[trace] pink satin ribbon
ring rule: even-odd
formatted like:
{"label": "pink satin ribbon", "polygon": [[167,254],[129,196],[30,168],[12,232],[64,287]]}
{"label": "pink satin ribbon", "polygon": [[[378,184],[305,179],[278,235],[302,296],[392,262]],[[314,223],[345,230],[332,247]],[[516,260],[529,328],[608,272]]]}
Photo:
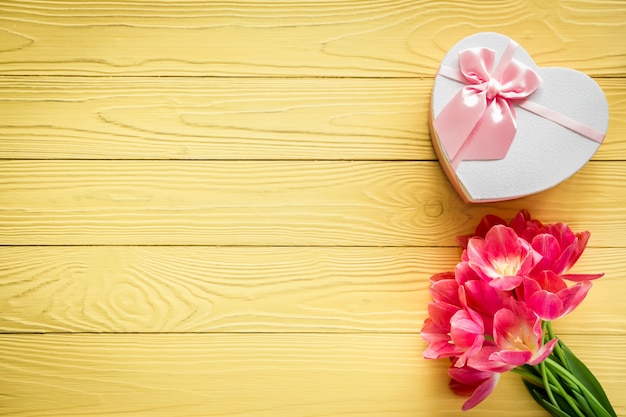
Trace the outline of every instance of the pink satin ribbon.
{"label": "pink satin ribbon", "polygon": [[592,128],[527,99],[540,86],[541,80],[536,72],[513,58],[518,45],[511,41],[496,66],[495,59],[495,52],[487,48],[470,48],[459,52],[459,71],[441,66],[439,74],[459,82],[466,84],[444,107],[434,121],[439,140],[447,155],[454,170],[462,160],[490,160],[503,159],[508,152],[517,131],[515,105],[562,125],[599,143],[603,142],[604,134]]}

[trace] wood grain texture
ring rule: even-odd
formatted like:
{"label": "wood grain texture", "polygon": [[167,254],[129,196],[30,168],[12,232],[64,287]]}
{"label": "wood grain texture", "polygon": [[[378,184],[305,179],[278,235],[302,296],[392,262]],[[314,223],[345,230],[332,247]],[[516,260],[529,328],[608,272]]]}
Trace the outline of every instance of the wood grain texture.
{"label": "wood grain texture", "polygon": [[[428,129],[428,111],[433,79],[268,79],[123,77],[96,79],[89,77],[0,77],[0,158],[77,159],[214,159],[237,160],[245,159],[388,160],[436,160]],[[626,159],[626,83],[623,78],[597,80],[607,96],[610,114],[607,138],[592,159],[597,160]]]}
{"label": "wood grain texture", "polygon": [[471,232],[482,216],[492,211],[510,219],[523,206],[545,222],[566,221],[576,230],[593,230],[592,246],[626,246],[626,235],[615,231],[626,229],[626,194],[622,191],[626,176],[626,165],[618,162],[592,162],[560,186],[533,196],[500,204],[466,206],[447,182],[438,164],[434,162],[391,162],[239,161],[71,161],[5,161],[0,163],[0,243],[6,245],[122,244],[127,245],[249,245],[408,246],[455,245],[455,235]]}
{"label": "wood grain texture", "polygon": [[0,148],[0,158],[59,158],[264,159],[434,159],[427,126],[432,81],[410,80],[308,79],[284,79],[172,78],[163,79],[126,77],[94,81],[88,77],[69,77],[37,79],[26,77],[0,77],[0,139],[7,145]]}
{"label": "wood grain texture", "polygon": [[623,76],[626,72],[626,55],[622,42],[626,37],[626,7],[623,2],[580,0],[564,2],[547,2],[510,0],[488,4],[481,1],[415,1],[411,0],[343,2],[339,0],[310,3],[305,1],[273,2],[240,1],[208,2],[189,1],[152,3],[148,8],[143,1],[75,2],[69,8],[66,2],[13,0],[0,3],[0,73],[19,75],[99,75],[108,74],[226,76],[372,76],[379,77],[432,76],[446,51],[460,39],[478,31],[496,31],[513,37],[527,49],[540,66],[569,66],[596,76]]}
{"label": "wood grain texture", "polygon": [[[453,248],[307,248],[173,247],[0,247],[0,332],[315,332],[395,332],[416,333],[420,330],[430,298],[428,290],[430,276],[438,272],[452,270],[459,260],[460,250]],[[555,323],[559,334],[626,334],[624,310],[620,301],[624,266],[623,249],[589,248],[576,268],[581,272],[605,272],[606,276],[598,281],[584,303],[571,315]]]}
{"label": "wood grain texture", "polygon": [[[93,416],[97,415],[144,416],[281,416],[310,415],[334,417],[365,415],[440,417],[458,415],[463,399],[454,396],[447,388],[446,360],[431,362],[421,358],[423,344],[416,335],[386,335],[272,334],[242,335],[163,334],[155,335],[0,335],[3,359],[0,363],[0,411],[11,416]],[[565,341],[585,362],[602,382],[619,416],[626,412],[626,398],[622,394],[626,357],[624,349],[595,349],[599,346],[624,346],[626,337],[622,336],[569,337]],[[499,417],[505,409],[508,416],[541,417],[546,413],[534,403],[517,377],[506,373],[495,391],[480,408],[466,414]]]}
{"label": "wood grain texture", "polygon": [[[623,1],[451,0],[200,1],[122,0],[102,1],[0,0],[0,353],[0,415],[23,416],[379,417],[458,416],[463,401],[448,390],[447,361],[422,360],[424,345],[418,333],[427,311],[429,275],[452,268],[460,256],[453,237],[470,232],[486,212],[510,218],[523,207],[545,222],[568,222],[576,231],[591,230],[591,244],[573,272],[607,272],[576,311],[554,324],[557,333],[599,377],[619,415],[626,415],[623,385],[626,368],[626,317],[623,305],[626,235],[626,5]],[[566,66],[588,73],[599,82],[609,101],[610,123],[606,141],[586,168],[554,189],[520,200],[475,206],[463,205],[436,163],[427,129],[428,103],[434,75],[442,57],[459,39],[479,31],[497,31],[518,40],[540,66]],[[546,416],[510,372],[491,396],[467,417]]]}

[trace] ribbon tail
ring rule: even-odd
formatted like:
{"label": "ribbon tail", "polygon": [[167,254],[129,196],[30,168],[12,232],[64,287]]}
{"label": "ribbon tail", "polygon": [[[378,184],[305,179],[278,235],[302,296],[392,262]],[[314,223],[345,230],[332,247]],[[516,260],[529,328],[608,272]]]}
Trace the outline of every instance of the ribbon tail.
{"label": "ribbon tail", "polygon": [[434,125],[438,135],[440,143],[450,161],[454,160],[468,137],[483,114],[487,105],[486,100],[486,93],[473,91],[469,87],[465,87],[452,98],[437,116],[434,121]]}
{"label": "ribbon tail", "polygon": [[514,110],[505,99],[499,98],[495,98],[487,107],[485,111],[466,141],[455,157],[451,162],[452,166],[456,168],[462,160],[496,160],[505,158],[516,134],[516,116]]}

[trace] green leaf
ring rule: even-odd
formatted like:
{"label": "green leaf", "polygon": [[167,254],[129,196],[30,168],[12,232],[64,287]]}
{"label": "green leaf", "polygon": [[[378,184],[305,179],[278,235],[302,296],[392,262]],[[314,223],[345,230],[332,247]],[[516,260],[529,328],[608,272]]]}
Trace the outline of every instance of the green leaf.
{"label": "green leaf", "polygon": [[573,414],[569,414],[557,408],[548,402],[544,400],[544,408],[549,412],[555,417],[570,417],[574,416]]}
{"label": "green leaf", "polygon": [[[563,365],[582,383],[602,406],[606,412],[613,417],[617,417],[617,416],[613,408],[600,383],[586,366],[572,352],[562,341],[559,341],[567,363]],[[593,400],[588,402],[593,405]]]}
{"label": "green leaf", "polygon": [[[571,405],[559,394],[555,394],[555,398],[558,404],[558,407],[565,412],[569,416],[577,416],[578,414],[573,410]],[[573,397],[572,400],[573,402]],[[593,416],[588,416],[591,417]]]}
{"label": "green leaf", "polygon": [[536,376],[541,377],[541,373],[540,372],[536,366],[533,366],[526,364],[519,367],[521,368],[529,373],[533,374]]}
{"label": "green leaf", "polygon": [[545,389],[539,388],[532,383],[522,378],[523,382],[533,399],[554,417],[571,417],[576,415],[568,404],[559,396],[555,397],[557,398],[558,406],[552,405]]}
{"label": "green leaf", "polygon": [[[550,413],[551,416],[556,417],[571,417],[557,408],[556,408],[550,404],[545,393],[545,390],[537,389],[536,385],[533,384],[523,379],[523,382],[530,394],[533,399],[543,408]],[[543,390],[543,393],[539,392]]]}
{"label": "green leaf", "polygon": [[573,393],[576,398],[577,402],[582,410],[583,410],[588,417],[598,417],[584,397],[584,396],[574,391]]}

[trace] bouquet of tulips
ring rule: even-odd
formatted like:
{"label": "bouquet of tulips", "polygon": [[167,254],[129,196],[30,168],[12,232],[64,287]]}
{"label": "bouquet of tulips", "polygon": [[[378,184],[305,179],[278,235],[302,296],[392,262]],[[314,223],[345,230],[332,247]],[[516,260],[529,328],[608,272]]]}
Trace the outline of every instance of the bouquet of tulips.
{"label": "bouquet of tulips", "polygon": [[458,241],[463,250],[461,259],[453,272],[438,273],[432,277],[430,291],[434,300],[428,306],[429,317],[425,321],[421,334],[428,346],[424,353],[426,359],[450,358],[450,388],[454,393],[470,397],[461,407],[464,411],[476,406],[493,391],[502,373],[510,371],[520,374],[524,383],[534,400],[555,417],[617,417],[598,380],[552,331],[551,322],[571,312],[580,304],[592,286],[592,280],[599,278],[604,274],[568,274],[569,270],[581,256],[590,236],[589,232],[575,233],[564,223],[545,225],[531,217],[524,209],[509,223],[497,216],[489,215],[483,218],[473,235],[458,237]]}

